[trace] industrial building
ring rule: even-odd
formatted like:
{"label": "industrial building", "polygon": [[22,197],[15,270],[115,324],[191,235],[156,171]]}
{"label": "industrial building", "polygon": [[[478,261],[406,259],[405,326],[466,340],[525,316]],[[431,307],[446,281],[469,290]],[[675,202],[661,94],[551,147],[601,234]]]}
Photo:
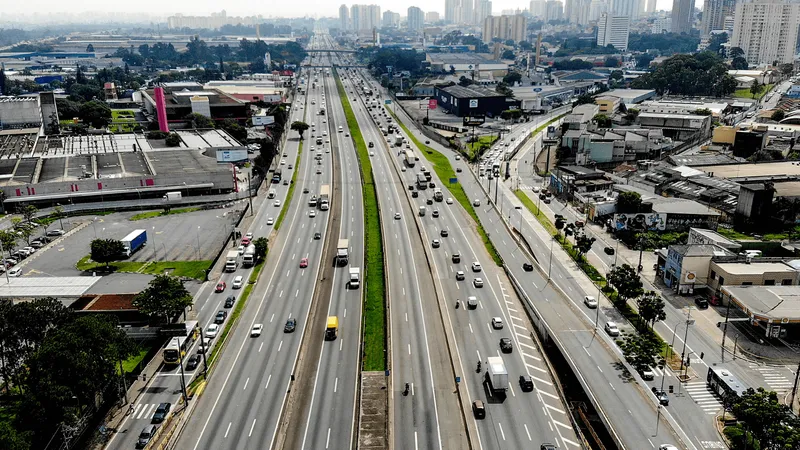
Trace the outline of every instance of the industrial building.
{"label": "industrial building", "polygon": [[519,102],[495,91],[484,87],[473,85],[466,87],[455,85],[454,86],[442,87],[437,86],[434,88],[435,94],[439,107],[459,117],[468,116],[499,116],[502,111],[510,109],[518,108]]}
{"label": "industrial building", "polygon": [[[221,120],[227,118],[242,120],[247,119],[248,115],[247,101],[239,99],[232,95],[217,89],[207,89],[195,82],[176,82],[172,83],[164,83],[160,86],[163,90],[167,122],[183,122],[188,115],[194,112],[206,115],[215,120]],[[154,115],[157,109],[155,89],[142,90],[144,106],[149,114]],[[207,108],[209,114],[204,114]]]}

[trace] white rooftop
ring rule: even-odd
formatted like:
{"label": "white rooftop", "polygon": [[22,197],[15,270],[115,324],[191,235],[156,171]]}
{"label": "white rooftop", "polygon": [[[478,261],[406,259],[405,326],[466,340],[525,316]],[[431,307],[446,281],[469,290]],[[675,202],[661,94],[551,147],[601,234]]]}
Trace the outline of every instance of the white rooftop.
{"label": "white rooftop", "polygon": [[0,277],[0,298],[37,298],[52,297],[56,298],[73,297],[80,297],[95,284],[103,278],[101,277],[84,276],[68,277],[32,277],[8,278],[8,282],[4,275]]}

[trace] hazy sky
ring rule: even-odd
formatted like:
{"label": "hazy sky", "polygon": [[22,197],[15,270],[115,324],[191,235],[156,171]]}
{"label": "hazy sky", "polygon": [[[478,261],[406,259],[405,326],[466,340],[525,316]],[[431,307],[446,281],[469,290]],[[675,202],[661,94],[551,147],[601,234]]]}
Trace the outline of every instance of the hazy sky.
{"label": "hazy sky", "polygon": [[[25,2],[25,12],[37,11],[55,13],[64,11],[64,5],[69,5],[69,11],[73,13],[91,12],[92,11],[108,13],[121,12],[130,12],[166,16],[179,12],[185,15],[205,15],[225,9],[229,15],[236,16],[252,15],[294,17],[309,15],[317,17],[323,16],[338,17],[338,8],[344,2],[335,0],[303,0],[259,2],[240,0],[173,0],[166,2],[162,0],[141,0],[134,2],[111,2],[107,0],[84,0],[74,3],[66,3],[61,0],[30,0]],[[444,15],[444,0],[427,1],[417,0],[395,0],[373,1],[365,0],[357,3],[362,4],[379,3],[382,12],[388,10],[399,12],[405,17],[408,6],[419,6],[425,11],[436,11]],[[510,0],[492,0],[493,13],[498,14],[504,9],[527,9],[530,1]],[[658,0],[658,9],[671,9],[672,0]],[[9,13],[23,13],[23,11],[17,10]],[[349,6],[355,2],[345,2]]]}

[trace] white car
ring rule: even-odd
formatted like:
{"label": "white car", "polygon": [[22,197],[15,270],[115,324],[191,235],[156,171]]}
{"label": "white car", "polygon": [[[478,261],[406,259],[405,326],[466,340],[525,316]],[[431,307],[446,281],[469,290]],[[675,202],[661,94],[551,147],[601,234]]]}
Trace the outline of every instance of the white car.
{"label": "white car", "polygon": [[7,271],[8,276],[13,277],[17,277],[21,276],[22,268],[20,267],[15,267]]}
{"label": "white car", "polygon": [[593,309],[598,307],[598,301],[595,297],[591,296],[585,296],[584,299],[584,304],[589,308]]}
{"label": "white car", "polygon": [[274,219],[271,217],[270,216],[267,220],[266,224],[269,226],[269,225],[273,225],[274,223]]}
{"label": "white car", "polygon": [[281,165],[285,165],[286,164],[286,160],[282,159],[280,162]]}
{"label": "white car", "polygon": [[482,270],[481,264],[477,261],[472,263],[472,271],[475,272],[481,272]]}
{"label": "white car", "polygon": [[401,218],[401,214],[398,212],[394,214],[394,218],[395,220],[399,220]]}
{"label": "white car", "polygon": [[474,207],[479,207],[481,204],[480,200],[478,199],[474,199],[473,204]]}
{"label": "white car", "polygon": [[492,317],[491,322],[492,328],[497,329],[502,329],[503,327],[503,322],[502,318],[498,317]]}
{"label": "white car", "polygon": [[279,200],[275,200],[274,205],[276,207],[280,207],[281,205],[281,201]]}
{"label": "white car", "polygon": [[438,239],[434,239],[432,242],[432,247],[435,248],[439,248],[440,246],[440,241]]}
{"label": "white car", "polygon": [[215,338],[217,335],[219,331],[219,325],[215,323],[211,323],[207,328],[204,335],[206,339],[210,340]]}
{"label": "white car", "polygon": [[243,282],[243,276],[239,275],[241,276],[236,276],[234,279],[232,286],[233,289],[238,289],[242,288]]}
{"label": "white car", "polygon": [[254,324],[251,330],[250,335],[252,337],[257,337],[261,335],[263,328],[263,324]]}
{"label": "white car", "polygon": [[309,216],[310,218],[314,218],[316,215],[316,210],[310,210],[309,212]]}
{"label": "white car", "polygon": [[253,233],[251,232],[247,232],[249,233],[246,233],[245,237],[249,239],[250,240],[252,240],[253,236]]}
{"label": "white car", "polygon": [[245,250],[245,246],[244,245],[240,245],[237,250],[238,250],[239,255],[241,255],[243,254]]}
{"label": "white car", "polygon": [[448,205],[452,205],[454,202],[452,198],[448,198],[447,197],[446,202]]}
{"label": "white car", "polygon": [[607,322],[604,327],[605,330],[609,336],[615,337],[619,336],[620,332],[618,327],[616,323],[614,322]]}
{"label": "white car", "polygon": [[474,287],[478,288],[482,288],[484,284],[482,278],[478,277],[473,280],[473,283]]}

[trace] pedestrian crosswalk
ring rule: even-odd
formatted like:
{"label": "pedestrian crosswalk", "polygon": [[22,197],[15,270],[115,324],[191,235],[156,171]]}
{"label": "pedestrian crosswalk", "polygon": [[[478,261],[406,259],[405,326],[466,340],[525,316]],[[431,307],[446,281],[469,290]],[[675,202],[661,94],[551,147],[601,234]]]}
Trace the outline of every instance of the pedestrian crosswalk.
{"label": "pedestrian crosswalk", "polygon": [[158,403],[148,404],[144,404],[140,403],[135,405],[133,411],[130,415],[132,419],[140,419],[151,420],[155,411],[158,406]]}
{"label": "pedestrian crosswalk", "polygon": [[792,374],[788,368],[784,366],[765,366],[752,363],[750,365],[751,369],[754,369],[760,373],[766,386],[764,387],[779,394],[784,394],[788,392],[792,389],[794,380]]}
{"label": "pedestrian crosswalk", "polygon": [[722,404],[718,396],[710,389],[708,387],[705,381],[688,382],[684,386],[684,390],[689,394],[692,399],[700,408],[705,413],[711,415],[717,414],[722,409]]}

